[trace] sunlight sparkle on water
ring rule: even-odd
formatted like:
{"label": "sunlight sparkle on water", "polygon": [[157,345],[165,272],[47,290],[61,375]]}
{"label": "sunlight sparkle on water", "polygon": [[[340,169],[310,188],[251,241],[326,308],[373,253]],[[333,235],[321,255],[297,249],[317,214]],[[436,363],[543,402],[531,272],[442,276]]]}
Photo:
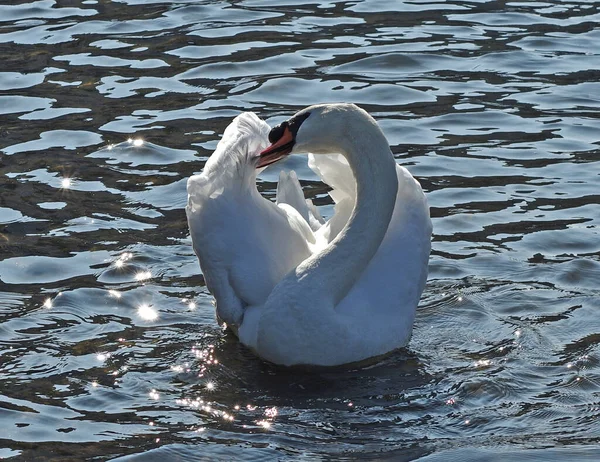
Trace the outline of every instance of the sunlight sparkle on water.
{"label": "sunlight sparkle on water", "polygon": [[[273,421],[278,414],[278,411],[276,407],[272,407],[264,410],[264,418],[260,420],[256,421],[256,424],[260,426],[264,429],[267,430],[271,429],[272,425],[273,425]],[[256,409],[256,406],[247,405],[247,410],[252,410]]]}
{"label": "sunlight sparkle on water", "polygon": [[121,298],[121,293],[115,290],[109,290],[109,295],[117,299]]}
{"label": "sunlight sparkle on water", "polygon": [[265,429],[267,429],[267,430],[271,428],[271,423],[265,420],[259,420],[261,421],[257,421],[256,423]]}
{"label": "sunlight sparkle on water", "polygon": [[68,189],[71,187],[72,183],[71,179],[67,177],[66,177],[62,179],[61,183],[61,187],[64,189]]}
{"label": "sunlight sparkle on water", "polygon": [[138,313],[140,317],[141,317],[145,320],[150,320],[148,321],[156,320],[158,317],[158,313],[155,309],[150,306],[146,304],[142,304],[138,309]]}
{"label": "sunlight sparkle on water", "polygon": [[489,367],[492,363],[492,361],[490,360],[482,360],[484,359],[475,361],[474,366],[478,368],[487,367]]}
{"label": "sunlight sparkle on water", "polygon": [[267,420],[261,420],[256,422],[256,423],[262,427],[266,430],[267,430],[271,429],[273,423]]}
{"label": "sunlight sparkle on water", "polygon": [[[182,398],[175,401],[178,405],[186,406],[194,409],[198,409],[205,413],[210,414],[215,417],[220,417],[224,420],[230,422],[235,421],[235,415],[234,411],[230,411],[214,409],[211,405],[211,402],[205,402],[199,398]],[[235,411],[239,411],[240,407],[239,405],[234,406]],[[266,422],[268,419],[265,419]]]}
{"label": "sunlight sparkle on water", "polygon": [[129,143],[134,145],[135,147],[139,147],[143,145],[144,142],[143,139],[139,138],[134,139],[130,138],[128,140]]}
{"label": "sunlight sparkle on water", "polygon": [[128,252],[124,252],[126,253],[121,254],[114,263],[115,267],[120,268],[124,267],[125,262],[132,258],[133,254]]}
{"label": "sunlight sparkle on water", "polygon": [[152,275],[150,271],[140,271],[142,272],[138,272],[135,276],[135,278],[137,281],[141,281],[149,279],[153,276]]}
{"label": "sunlight sparkle on water", "polygon": [[276,407],[271,407],[273,408],[267,408],[264,412],[265,416],[269,418],[273,418],[277,416],[278,412]]}
{"label": "sunlight sparkle on water", "polygon": [[215,389],[216,387],[215,383],[211,381],[210,381],[206,383],[206,388],[211,391]]}
{"label": "sunlight sparkle on water", "polygon": [[46,308],[52,308],[53,304],[52,305],[52,300],[49,298],[47,298],[44,302],[43,306]]}
{"label": "sunlight sparkle on water", "polygon": [[104,361],[110,357],[110,353],[98,353],[96,357],[98,361]]}

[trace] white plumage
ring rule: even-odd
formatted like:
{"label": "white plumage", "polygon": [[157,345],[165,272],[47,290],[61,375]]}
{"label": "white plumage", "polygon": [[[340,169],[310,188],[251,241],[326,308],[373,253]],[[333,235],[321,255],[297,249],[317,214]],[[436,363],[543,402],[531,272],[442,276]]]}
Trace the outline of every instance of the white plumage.
{"label": "white plumage", "polygon": [[420,186],[407,170],[396,164],[381,130],[368,114],[354,105],[329,104],[308,107],[299,114],[310,113],[299,127],[292,152],[309,152],[309,166],[333,189],[330,194],[335,203],[335,214],[326,223],[310,201],[305,201],[300,185],[294,172],[280,174],[276,204],[262,197],[256,187],[256,168],[260,152],[268,146],[269,126],[252,113],[244,113],[234,119],[201,174],[189,178],[187,215],[193,243],[207,286],[217,301],[217,316],[235,331],[242,342],[266,360],[283,365],[307,364],[332,366],[360,361],[384,354],[406,345],[410,338],[417,305],[426,281],[431,234],[431,223],[426,200]]}

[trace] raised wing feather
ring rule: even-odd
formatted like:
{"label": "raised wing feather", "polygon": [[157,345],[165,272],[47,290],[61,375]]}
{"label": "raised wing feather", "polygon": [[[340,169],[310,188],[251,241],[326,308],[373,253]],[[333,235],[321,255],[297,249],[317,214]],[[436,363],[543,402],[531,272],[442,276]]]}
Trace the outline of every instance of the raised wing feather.
{"label": "raised wing feather", "polygon": [[312,231],[297,211],[280,207],[262,197],[256,189],[256,155],[267,146],[269,126],[252,113],[243,113],[235,119],[227,129],[215,152],[208,161],[202,174],[191,177],[188,181],[188,204],[186,209],[193,245],[208,287],[216,299],[218,316],[233,327],[240,324],[247,305],[262,305],[277,282],[310,254],[308,238],[312,237]]}

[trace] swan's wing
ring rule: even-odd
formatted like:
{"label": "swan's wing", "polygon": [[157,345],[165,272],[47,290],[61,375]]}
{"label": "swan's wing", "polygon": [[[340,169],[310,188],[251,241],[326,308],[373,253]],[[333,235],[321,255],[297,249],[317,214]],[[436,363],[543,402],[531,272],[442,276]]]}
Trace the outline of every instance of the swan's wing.
{"label": "swan's wing", "polygon": [[232,267],[236,259],[237,250],[234,245],[238,241],[235,230],[241,218],[238,213],[240,206],[237,202],[240,192],[251,188],[256,176],[255,169],[251,160],[253,154],[266,146],[269,126],[253,113],[242,113],[234,119],[226,129],[215,151],[207,161],[201,174],[190,177],[187,184],[188,200],[186,212],[193,245],[200,262],[201,269],[207,286],[217,301],[217,313],[219,318],[229,324],[236,324],[241,321],[244,309],[248,302],[242,298],[232,273]]}
{"label": "swan's wing", "polygon": [[325,221],[311,201],[304,198],[304,194],[296,174],[293,170],[289,172],[283,171],[280,172],[276,198],[277,205],[287,204],[297,211],[298,213],[310,227],[314,231],[318,230],[325,222]]}
{"label": "swan's wing", "polygon": [[309,219],[309,211],[305,201],[303,192],[295,171],[294,170],[288,172],[281,170],[277,187],[276,198],[276,204],[287,204],[296,210],[304,220],[308,223]]}
{"label": "swan's wing", "polygon": [[[235,250],[229,245],[232,237],[229,230],[230,220],[214,220],[224,212],[219,200],[214,200],[209,202],[201,208],[194,208],[188,204],[186,211],[194,250],[199,260],[202,273],[207,287],[217,302],[217,315],[219,320],[235,326],[241,322],[245,308],[248,302],[242,298],[232,277],[232,265],[235,260]],[[193,183],[193,176],[188,183],[188,189]]]}
{"label": "swan's wing", "polygon": [[256,191],[256,195],[232,195],[222,194],[209,201],[200,209],[188,210],[188,220],[191,232],[193,245],[208,287],[217,300],[217,312],[220,318],[230,324],[239,326],[245,307],[251,305],[261,305],[281,278],[311,254],[307,238],[312,231],[295,210],[287,211],[264,199]]}
{"label": "swan's wing", "polygon": [[309,224],[312,230],[316,231],[324,225],[326,221],[322,216],[317,208],[309,198],[305,200],[309,213]]}
{"label": "swan's wing", "polygon": [[335,204],[333,216],[315,232],[317,239],[325,241],[326,243],[330,243],[339,233],[345,226],[348,221],[354,207],[354,198],[344,197]]}
{"label": "swan's wing", "polygon": [[188,203],[186,210],[193,246],[198,257],[207,286],[216,299],[218,316],[228,324],[240,325],[246,306],[262,304],[280,279],[310,254],[308,239],[312,231],[297,212],[286,210],[263,198],[256,189],[254,156],[268,145],[268,125],[252,114],[244,113],[236,118],[227,129],[213,156],[208,161],[202,174],[193,176],[188,181]]}
{"label": "swan's wing", "polygon": [[345,157],[340,154],[320,154],[318,155],[308,154],[308,166],[320,177],[322,181],[329,185],[332,189],[329,194],[337,204],[346,197],[356,198],[356,181],[349,165]]}
{"label": "swan's wing", "polygon": [[326,222],[321,218],[323,225],[316,229],[317,236],[327,242],[331,242],[345,226],[349,219],[353,209],[356,195],[356,181],[347,160],[340,154],[322,154],[318,155],[308,154],[308,165],[320,178],[324,182],[332,188],[329,194],[335,204],[334,215]]}
{"label": "swan's wing", "polygon": [[[348,319],[350,324],[370,329],[361,334],[380,338],[384,341],[391,341],[395,338],[410,338],[415,313],[413,308],[417,305],[426,282],[431,241],[432,227],[426,198],[419,184],[404,167],[397,166],[399,186],[394,212],[387,232],[376,254],[348,294],[336,307],[337,312]],[[369,322],[360,321],[368,318]]]}
{"label": "swan's wing", "polygon": [[242,185],[247,186],[254,184],[256,177],[256,169],[253,164],[260,151],[268,145],[268,134],[271,128],[253,112],[244,112],[237,116],[227,127],[213,154],[208,159],[200,176],[209,178],[215,189],[223,187],[228,188],[238,188]]}

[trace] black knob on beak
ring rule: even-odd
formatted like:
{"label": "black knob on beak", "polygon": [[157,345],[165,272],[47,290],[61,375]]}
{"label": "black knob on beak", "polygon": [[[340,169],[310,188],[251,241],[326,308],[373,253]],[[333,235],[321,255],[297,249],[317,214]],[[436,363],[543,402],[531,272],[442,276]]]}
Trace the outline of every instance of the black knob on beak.
{"label": "black knob on beak", "polygon": [[272,144],[276,142],[283,136],[285,129],[288,125],[287,121],[284,122],[274,127],[269,133],[268,138],[270,143]]}

